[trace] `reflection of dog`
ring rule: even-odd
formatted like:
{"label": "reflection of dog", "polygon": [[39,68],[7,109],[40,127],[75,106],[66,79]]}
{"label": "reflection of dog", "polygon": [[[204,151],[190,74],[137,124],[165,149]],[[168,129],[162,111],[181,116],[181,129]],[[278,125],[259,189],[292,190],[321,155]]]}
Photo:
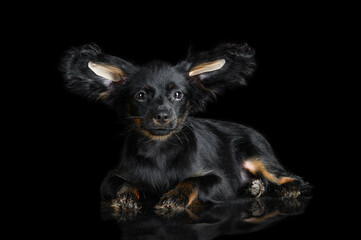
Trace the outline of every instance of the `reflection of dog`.
{"label": "reflection of dog", "polygon": [[[211,51],[194,54],[174,66],[156,60],[140,67],[120,58],[104,54],[96,45],[88,45],[70,50],[64,59],[63,68],[67,86],[72,91],[92,100],[100,101],[119,112],[128,133],[123,147],[119,166],[107,176],[102,185],[101,190],[103,199],[113,201],[115,207],[139,210],[140,205],[149,204],[150,196],[157,198],[156,208],[186,208],[201,202],[220,202],[234,199],[247,189],[246,193],[259,198],[264,192],[275,192],[286,198],[295,198],[310,188],[301,178],[286,171],[276,159],[268,142],[255,130],[238,124],[213,120],[195,118],[188,115],[205,110],[206,103],[226,89],[245,84],[245,78],[253,72],[255,66],[254,51],[246,45],[224,44]],[[240,111],[234,105],[232,111]]]}
{"label": "reflection of dog", "polygon": [[102,216],[103,220],[116,221],[122,233],[122,238],[128,239],[213,239],[224,235],[228,236],[242,234],[259,231],[286,219],[290,216],[295,216],[303,213],[307,207],[309,200],[308,198],[290,199],[286,199],[267,197],[259,198],[243,198],[229,203],[212,205],[198,212],[192,212],[191,209],[185,208],[185,211],[168,211],[161,215],[162,217],[151,211],[139,214],[135,211],[121,211],[104,205],[102,208]]}

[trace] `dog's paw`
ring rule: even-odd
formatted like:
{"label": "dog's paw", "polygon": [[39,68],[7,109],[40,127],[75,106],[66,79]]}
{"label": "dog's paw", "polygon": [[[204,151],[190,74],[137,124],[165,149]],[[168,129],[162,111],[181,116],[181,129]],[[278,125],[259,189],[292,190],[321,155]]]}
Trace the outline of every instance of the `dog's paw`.
{"label": "dog's paw", "polygon": [[165,208],[170,208],[174,209],[181,208],[185,208],[191,205],[194,200],[198,197],[198,190],[192,182],[183,182],[179,184],[173,189],[163,195],[158,203],[155,207],[156,209]]}
{"label": "dog's paw", "polygon": [[158,203],[155,207],[156,209],[169,208],[175,209],[179,208],[183,208],[187,207],[188,204],[190,199],[189,200],[189,196],[178,189],[173,189],[163,195]]}
{"label": "dog's paw", "polygon": [[112,205],[113,207],[118,208],[122,210],[133,210],[138,211],[141,209],[141,205],[139,202],[139,194],[138,189],[129,185],[124,185],[117,193],[117,197],[113,200]]}
{"label": "dog's paw", "polygon": [[297,181],[293,181],[291,182],[285,183],[279,186],[277,190],[276,191],[280,197],[288,199],[294,199],[298,197],[301,193],[300,188],[300,183]]}
{"label": "dog's paw", "polygon": [[260,179],[256,179],[252,181],[248,190],[249,194],[254,197],[259,197],[265,192],[265,188],[263,183]]}

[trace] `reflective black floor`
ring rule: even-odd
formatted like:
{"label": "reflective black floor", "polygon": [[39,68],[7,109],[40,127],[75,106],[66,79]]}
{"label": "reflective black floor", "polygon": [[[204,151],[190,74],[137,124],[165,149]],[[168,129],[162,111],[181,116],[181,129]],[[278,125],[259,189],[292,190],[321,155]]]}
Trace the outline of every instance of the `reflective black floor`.
{"label": "reflective black floor", "polygon": [[225,236],[234,236],[259,231],[268,228],[289,217],[302,214],[311,199],[302,199],[292,200],[273,198],[266,198],[248,199],[238,200],[229,204],[224,204],[206,207],[202,209],[197,209],[182,211],[155,211],[151,209],[138,212],[114,210],[114,209],[103,204],[102,211],[102,217],[104,221],[111,221],[117,225],[121,234],[121,239],[213,239]]}

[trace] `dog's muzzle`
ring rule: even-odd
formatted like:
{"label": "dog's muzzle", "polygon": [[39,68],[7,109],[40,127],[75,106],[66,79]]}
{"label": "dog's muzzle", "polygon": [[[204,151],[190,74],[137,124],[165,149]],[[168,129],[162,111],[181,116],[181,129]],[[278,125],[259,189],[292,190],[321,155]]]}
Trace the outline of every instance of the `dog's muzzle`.
{"label": "dog's muzzle", "polygon": [[168,135],[169,134],[175,130],[177,126],[177,122],[176,119],[172,113],[165,111],[159,111],[152,115],[151,119],[149,119],[145,125],[145,130],[147,130],[150,134],[158,136]]}

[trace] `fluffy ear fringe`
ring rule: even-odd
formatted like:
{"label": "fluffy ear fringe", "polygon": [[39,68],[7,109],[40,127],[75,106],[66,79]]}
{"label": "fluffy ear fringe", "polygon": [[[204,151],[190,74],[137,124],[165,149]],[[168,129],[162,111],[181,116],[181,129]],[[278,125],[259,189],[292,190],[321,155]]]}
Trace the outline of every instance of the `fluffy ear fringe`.
{"label": "fluffy ear fringe", "polygon": [[82,96],[92,101],[101,100],[99,99],[105,100],[112,90],[125,83],[126,78],[123,75],[122,81],[112,81],[96,74],[93,70],[89,68],[89,62],[94,63],[101,63],[108,64],[122,70],[122,73],[129,75],[134,71],[135,67],[131,64],[119,58],[104,54],[100,48],[95,44],[89,44],[77,48],[73,48],[66,52],[61,64],[60,69],[63,73],[65,81],[65,85],[70,91]]}
{"label": "fluffy ear fringe", "polygon": [[[243,44],[228,43],[220,45],[213,50],[205,52],[201,52],[196,54],[189,53],[189,55],[185,61],[179,63],[178,68],[181,71],[185,72],[192,86],[195,97],[193,104],[195,111],[204,111],[207,102],[216,99],[216,94],[220,94],[224,92],[224,90],[239,86],[246,85],[246,81],[254,72],[256,65],[254,56],[256,52],[245,43]],[[216,62],[221,60],[224,59],[224,64],[220,68],[216,68],[212,71],[204,72],[198,75],[196,74],[189,74],[193,69],[197,69],[198,66],[202,66],[202,64]]]}
{"label": "fluffy ear fringe", "polygon": [[225,86],[244,85],[246,84],[246,79],[251,76],[255,69],[256,64],[254,56],[256,52],[245,43],[244,44],[226,43],[228,44],[223,44],[217,47],[211,51],[198,53],[185,60],[189,63],[188,68],[191,69],[195,66],[203,64],[205,62],[218,61],[216,60],[225,59],[225,64],[219,70],[210,72],[199,76],[202,84],[212,86],[210,85],[214,84],[219,87]]}
{"label": "fluffy ear fringe", "polygon": [[67,51],[62,61],[60,70],[64,73],[63,74],[65,81],[65,85],[70,91],[82,96],[90,100],[98,99],[99,95],[103,92],[105,92],[108,90],[106,84],[99,78],[94,78],[93,74],[88,67],[88,62],[97,59],[102,53],[101,49],[97,45],[93,44],[89,44],[78,48],[73,48]]}

